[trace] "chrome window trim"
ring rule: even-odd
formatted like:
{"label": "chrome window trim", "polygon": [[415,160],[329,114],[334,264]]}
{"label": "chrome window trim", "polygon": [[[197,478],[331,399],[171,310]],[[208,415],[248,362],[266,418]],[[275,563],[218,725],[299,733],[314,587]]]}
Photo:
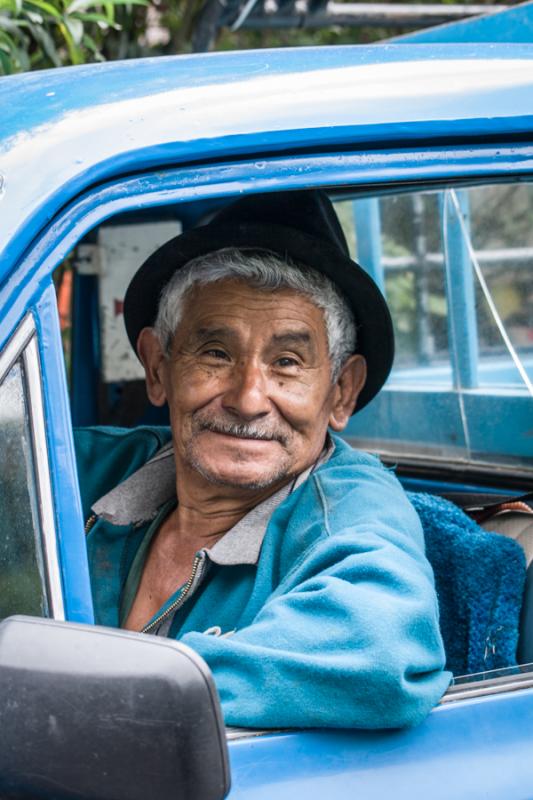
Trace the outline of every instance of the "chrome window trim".
{"label": "chrome window trim", "polygon": [[[459,701],[493,695],[499,695],[511,692],[533,688],[533,665],[528,664],[512,668],[502,668],[501,671],[507,674],[498,675],[499,670],[492,671],[494,677],[483,679],[482,673],[476,681],[476,675],[466,676],[457,683],[450,686],[440,701],[440,706]],[[528,669],[521,673],[521,669]]]}
{"label": "chrome window trim", "polygon": [[505,684],[498,684],[494,682],[481,682],[468,688],[464,687],[451,687],[442,698],[439,705],[445,705],[458,701],[488,696],[489,695],[500,695],[511,692],[525,689],[533,687],[533,675],[519,677],[515,680],[507,680]]}
{"label": "chrome window trim", "polygon": [[280,728],[274,729],[265,729],[259,728],[259,729],[228,726],[225,728],[226,740],[230,741],[248,738],[253,738],[278,733],[294,732],[297,729],[284,729]]}
{"label": "chrome window trim", "polygon": [[2,382],[9,371],[19,357],[26,346],[35,333],[35,325],[32,317],[29,315],[24,318],[15,332],[7,342],[0,356],[0,382]]}
{"label": "chrome window trim", "polygon": [[23,352],[23,357],[29,397],[28,407],[33,441],[44,553],[51,611],[54,619],[65,620],[65,615],[61,576],[59,566],[59,555],[57,545],[57,536],[46,434],[39,354],[36,336],[32,336]]}
{"label": "chrome window trim", "polygon": [[42,539],[43,557],[46,575],[46,588],[52,617],[57,620],[65,620],[65,613],[57,543],[57,535],[50,473],[39,356],[35,325],[32,315],[28,314],[23,320],[0,355],[0,384],[18,358],[22,356],[24,371],[24,382],[27,395],[27,404],[33,449],[36,482]]}

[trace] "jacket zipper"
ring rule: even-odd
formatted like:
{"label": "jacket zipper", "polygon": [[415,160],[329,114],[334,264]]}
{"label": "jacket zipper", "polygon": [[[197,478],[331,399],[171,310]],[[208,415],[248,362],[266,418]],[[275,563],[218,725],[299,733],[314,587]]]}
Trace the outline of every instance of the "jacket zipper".
{"label": "jacket zipper", "polygon": [[204,562],[204,554],[201,552],[195,556],[190,575],[176,600],[163,612],[157,617],[145,626],[140,633],[149,633],[172,614],[182,606],[190,594],[197,577],[200,568]]}
{"label": "jacket zipper", "polygon": [[86,536],[88,534],[95,523],[97,518],[96,514],[92,514],[87,520],[85,526],[85,532]]}

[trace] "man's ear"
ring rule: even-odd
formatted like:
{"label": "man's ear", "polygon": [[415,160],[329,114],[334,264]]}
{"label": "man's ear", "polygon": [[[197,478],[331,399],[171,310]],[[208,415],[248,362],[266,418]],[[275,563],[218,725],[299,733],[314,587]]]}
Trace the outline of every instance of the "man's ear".
{"label": "man's ear", "polygon": [[334,400],[329,420],[329,426],[335,431],[343,431],[356,405],[357,399],[366,381],[367,370],[365,357],[356,354],[350,357],[343,366],[334,387]]}
{"label": "man's ear", "polygon": [[145,370],[145,377],[147,393],[151,403],[156,406],[163,406],[167,399],[164,381],[164,371],[166,367],[166,358],[164,354],[158,338],[153,328],[147,327],[141,330],[137,340],[137,352]]}

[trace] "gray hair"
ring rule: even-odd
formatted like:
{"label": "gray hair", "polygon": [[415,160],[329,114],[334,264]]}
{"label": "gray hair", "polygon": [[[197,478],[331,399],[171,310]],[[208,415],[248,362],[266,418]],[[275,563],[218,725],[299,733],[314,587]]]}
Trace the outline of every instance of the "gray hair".
{"label": "gray hair", "polygon": [[356,327],[352,312],[340,291],[330,279],[312,268],[297,264],[289,259],[283,259],[268,251],[248,250],[233,248],[225,248],[193,259],[176,272],[162,292],[154,328],[164,352],[168,355],[171,349],[172,340],[181,318],[187,293],[196,285],[205,285],[226,279],[240,279],[260,290],[292,289],[306,297],[316,306],[323,311],[326,328],[333,383],[337,378],[341,368],[348,357],[354,353],[356,344]]}

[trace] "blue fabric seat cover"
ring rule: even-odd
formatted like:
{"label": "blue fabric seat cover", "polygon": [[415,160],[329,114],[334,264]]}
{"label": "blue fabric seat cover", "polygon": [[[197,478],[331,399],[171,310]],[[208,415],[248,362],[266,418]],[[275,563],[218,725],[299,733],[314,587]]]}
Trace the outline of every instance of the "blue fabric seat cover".
{"label": "blue fabric seat cover", "polygon": [[409,498],[419,515],[424,529],[427,556],[434,570],[440,613],[440,625],[447,657],[446,667],[456,675],[470,674],[515,665],[519,631],[519,620],[526,572],[525,557],[520,545],[505,536],[483,530],[454,504],[442,498],[422,493],[408,493]]}

